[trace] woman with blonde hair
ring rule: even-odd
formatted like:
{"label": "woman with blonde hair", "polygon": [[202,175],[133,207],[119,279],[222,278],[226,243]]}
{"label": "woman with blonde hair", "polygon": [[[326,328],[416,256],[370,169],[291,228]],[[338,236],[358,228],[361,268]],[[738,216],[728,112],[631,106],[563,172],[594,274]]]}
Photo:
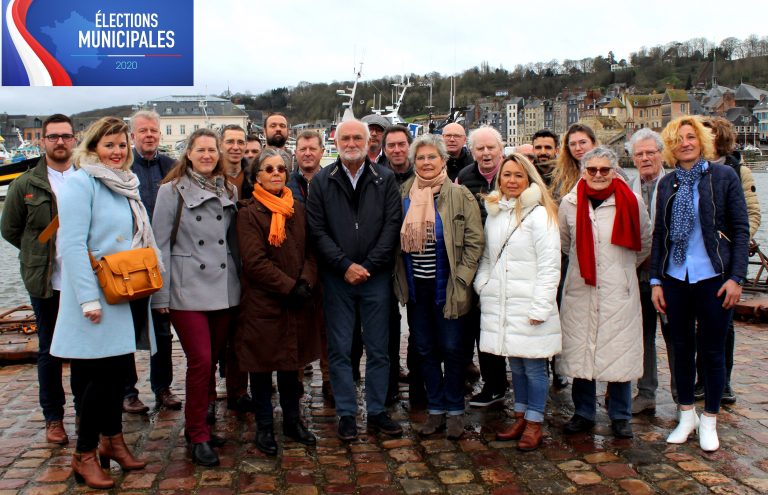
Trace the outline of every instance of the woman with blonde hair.
{"label": "woman with blonde hair", "polygon": [[480,297],[481,317],[480,350],[491,354],[509,357],[513,383],[515,424],[497,434],[499,440],[519,439],[518,449],[525,451],[537,449],[542,441],[542,427],[548,387],[547,367],[549,358],[561,351],[560,323],[556,299],[560,270],[560,241],[556,205],[547,191],[544,182],[530,161],[520,153],[513,153],[505,158],[497,175],[495,190],[484,199],[488,215],[485,225],[486,244],[474,284]]}
{"label": "woman with blonde hair", "polygon": [[227,183],[220,158],[219,137],[212,131],[203,127],[191,133],[182,157],[165,179],[159,190],[153,218],[158,243],[168,266],[164,287],[152,297],[151,306],[161,312],[168,312],[187,358],[185,416],[185,435],[190,443],[193,463],[205,466],[219,465],[218,454],[211,448],[223,445],[224,439],[212,434],[206,420],[209,403],[216,400],[214,361],[225,341],[232,316],[232,309],[239,304],[240,292],[238,247],[235,222],[237,194],[235,188]]}
{"label": "woman with blonde hair", "polygon": [[[75,153],[74,164],[78,170],[60,187],[57,199],[60,225],[56,241],[62,258],[62,284],[60,308],[51,348],[51,355],[71,360],[72,382],[78,384],[80,425],[76,449],[72,458],[72,469],[77,480],[93,488],[108,489],[114,485],[113,480],[100,467],[108,468],[110,460],[116,460],[124,470],[143,469],[147,462],[135,458],[127,447],[122,432],[122,399],[124,382],[133,364],[133,354],[136,349],[134,316],[129,303],[107,304],[89,261],[89,251],[96,258],[132,249],[149,247],[157,249],[149,218],[139,196],[138,179],[130,170],[133,159],[129,139],[129,126],[121,120],[113,117],[104,117],[90,126]],[[149,331],[150,341],[154,350],[154,331]],[[148,314],[136,317],[151,322]],[[96,462],[97,448],[101,466]]]}
{"label": "woman with blonde hair", "polygon": [[[749,226],[745,198],[738,177],[732,168],[712,163],[715,152],[712,135],[696,117],[684,116],[671,121],[662,132],[665,161],[676,169],[661,179],[658,187],[651,269],[652,300],[657,311],[667,315],[675,357],[674,370],[678,393],[679,423],[667,438],[667,443],[685,443],[690,434],[697,430],[701,449],[711,452],[720,448],[716,428],[721,399],[725,384],[725,346],[728,324],[741,294],[748,263]],[[694,405],[695,355],[698,350],[703,361],[703,379],[705,394],[704,414],[697,418]]]}
{"label": "woman with blonde hair", "polygon": [[594,131],[590,127],[583,124],[575,123],[570,126],[561,140],[561,148],[557,156],[555,168],[552,175],[552,184],[551,193],[555,201],[559,203],[561,198],[570,192],[581,177],[581,160],[586,153],[599,144]]}

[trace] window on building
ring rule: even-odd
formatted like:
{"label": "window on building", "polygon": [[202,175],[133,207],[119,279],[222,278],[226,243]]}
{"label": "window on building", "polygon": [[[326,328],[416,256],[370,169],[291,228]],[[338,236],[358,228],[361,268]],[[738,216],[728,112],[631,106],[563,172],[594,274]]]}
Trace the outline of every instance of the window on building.
{"label": "window on building", "polygon": [[186,135],[186,128],[185,124],[181,124],[180,127],[180,135]]}
{"label": "window on building", "polygon": [[197,124],[195,124],[193,127],[193,131],[196,131],[201,127]]}
{"label": "window on building", "polygon": [[171,125],[167,125],[166,128],[166,135],[172,135],[172,127]]}

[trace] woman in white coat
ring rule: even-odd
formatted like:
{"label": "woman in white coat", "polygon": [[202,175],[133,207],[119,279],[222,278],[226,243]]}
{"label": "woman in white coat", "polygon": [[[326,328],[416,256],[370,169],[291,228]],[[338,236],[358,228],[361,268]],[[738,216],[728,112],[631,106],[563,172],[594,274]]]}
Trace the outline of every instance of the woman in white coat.
{"label": "woman in white coat", "polygon": [[563,348],[558,364],[560,374],[574,378],[571,392],[576,412],[565,426],[565,433],[589,432],[595,424],[595,381],[607,381],[610,399],[608,411],[614,436],[618,438],[631,438],[631,380],[639,378],[643,372],[642,320],[639,290],[636,269],[650,253],[651,229],[648,213],[642,201],[617,174],[618,160],[616,154],[604,147],[597,147],[582,157],[582,177],[573,190],[562,199],[559,212],[562,251],[569,256],[570,264],[566,277],[561,308]]}
{"label": "woman in white coat", "polygon": [[499,440],[519,439],[518,449],[526,451],[538,448],[542,440],[542,425],[548,390],[547,360],[561,350],[560,320],[556,303],[556,296],[560,273],[560,240],[557,222],[557,207],[533,165],[521,154],[515,153],[506,157],[497,176],[496,190],[486,197],[485,204],[488,215],[485,226],[486,244],[475,281],[475,287],[480,296],[481,318],[480,351],[509,357],[513,381],[515,424],[496,435]]}
{"label": "woman in white coat", "polygon": [[[76,450],[73,454],[72,467],[76,479],[92,488],[109,489],[115,484],[97,463],[96,452],[103,467],[108,467],[111,459],[117,461],[124,470],[141,469],[147,465],[145,461],[135,459],[126,445],[122,432],[122,415],[123,385],[133,362],[133,354],[136,350],[134,320],[129,303],[107,304],[89,262],[88,251],[96,258],[135,248],[156,247],[148,216],[139,196],[137,176],[129,170],[133,159],[128,137],[128,127],[122,120],[107,116],[90,125],[76,151],[74,163],[78,170],[61,187],[57,196],[60,225],[57,242],[62,259],[62,279],[61,302],[51,349],[51,355],[71,360],[72,383],[78,383],[80,398],[79,410],[80,424]],[[154,332],[150,331],[150,341],[154,349]]]}

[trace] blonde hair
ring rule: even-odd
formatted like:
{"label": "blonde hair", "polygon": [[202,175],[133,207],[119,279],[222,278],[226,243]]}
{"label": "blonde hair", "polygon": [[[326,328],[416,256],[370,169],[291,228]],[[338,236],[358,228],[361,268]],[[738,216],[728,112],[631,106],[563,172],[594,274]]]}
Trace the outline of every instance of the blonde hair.
{"label": "blonde hair", "polygon": [[575,185],[581,177],[581,169],[579,161],[571,154],[569,146],[569,139],[572,134],[579,132],[584,133],[596,147],[599,143],[593,130],[588,126],[576,123],[571,125],[563,136],[560,143],[560,150],[557,156],[555,168],[552,175],[551,187],[551,194],[557,192],[558,198],[566,195]]}
{"label": "blonde hair", "polygon": [[[496,175],[495,186],[495,190],[486,196],[485,200],[489,203],[496,203],[501,199],[500,182],[504,166],[509,162],[514,162],[521,166],[526,174],[528,179],[529,185],[535,183],[539,188],[541,192],[541,203],[547,213],[549,224],[558,225],[558,207],[547,188],[545,183],[533,164],[523,154],[517,153],[511,153],[504,158]],[[515,201],[515,212],[518,223],[521,221],[522,210],[521,201]]]}
{"label": "blonde hair", "polygon": [[129,133],[129,125],[120,119],[115,117],[103,117],[90,125],[85,132],[82,140],[75,150],[73,161],[75,168],[79,168],[81,162],[101,163],[96,152],[96,147],[100,140],[104,137],[123,133],[126,137],[127,149],[126,159],[121,166],[121,170],[129,170],[133,163],[133,153]]}
{"label": "blonde hair", "polygon": [[663,156],[667,164],[674,166],[678,164],[678,159],[674,156],[674,152],[680,144],[681,140],[678,134],[681,127],[687,125],[692,127],[701,147],[701,156],[709,161],[716,156],[713,134],[705,127],[699,117],[687,115],[679,117],[669,122],[661,133],[661,137],[664,143]]}

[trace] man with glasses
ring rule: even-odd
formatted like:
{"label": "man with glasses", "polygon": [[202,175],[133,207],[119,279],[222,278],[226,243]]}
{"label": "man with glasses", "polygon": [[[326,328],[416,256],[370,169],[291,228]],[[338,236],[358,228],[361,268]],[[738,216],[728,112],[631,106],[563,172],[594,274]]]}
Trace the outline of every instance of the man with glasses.
{"label": "man with glasses", "polygon": [[21,277],[29,294],[37,324],[38,348],[37,367],[39,390],[39,400],[45,420],[46,442],[64,444],[68,443],[68,437],[63,424],[65,398],[62,382],[62,360],[49,354],[58,311],[61,286],[61,260],[57,249],[56,237],[43,234],[55,228],[51,222],[57,216],[56,191],[75,172],[71,158],[76,142],[70,117],[60,114],[54,114],[47,118],[42,124],[44,154],[35,165],[13,181],[9,188],[5,202],[0,227],[1,236],[20,250]]}
{"label": "man with glasses", "polygon": [[[651,300],[650,271],[650,258],[638,268],[638,277],[643,325],[643,375],[638,381],[638,394],[632,400],[632,414],[654,413],[656,405],[656,392],[658,384],[656,344],[656,332],[658,315]],[[650,218],[652,229],[655,224],[656,204],[656,195],[659,181],[665,174],[662,157],[663,143],[659,134],[647,128],[643,128],[634,133],[629,142],[630,151],[638,176],[631,180],[629,184],[633,191],[642,196]],[[666,343],[670,371],[672,396],[676,400],[676,385],[674,381],[674,355],[667,325],[662,320],[661,325],[662,335]]]}
{"label": "man with glasses", "polygon": [[371,114],[362,118],[361,121],[367,124],[370,135],[368,151],[368,157],[371,162],[386,165],[386,157],[383,152],[382,147],[382,137],[385,130],[390,126],[390,122],[383,116],[376,114]]}
{"label": "man with glasses", "polygon": [[465,146],[466,142],[466,133],[463,127],[457,123],[450,123],[443,128],[442,135],[449,157],[446,163],[446,170],[451,181],[455,181],[460,170],[474,162],[472,155]]}
{"label": "man with glasses", "polygon": [[[150,219],[153,213],[158,190],[163,179],[173,167],[175,160],[159,152],[160,136],[160,116],[155,111],[141,110],[131,116],[131,137],[134,147],[134,158],[132,169],[139,179],[139,192]],[[170,389],[173,378],[172,347],[172,338],[169,315],[153,310],[151,312],[157,347],[157,352],[150,357],[150,386],[156,398],[156,406],[177,410],[181,408],[182,403]],[[124,393],[123,412],[142,415],[150,410],[140,399],[137,387],[138,377],[134,363],[132,371],[126,380]],[[148,297],[130,303],[136,315],[147,314]],[[148,330],[146,321],[136,325],[137,342],[147,341],[141,338]]]}

